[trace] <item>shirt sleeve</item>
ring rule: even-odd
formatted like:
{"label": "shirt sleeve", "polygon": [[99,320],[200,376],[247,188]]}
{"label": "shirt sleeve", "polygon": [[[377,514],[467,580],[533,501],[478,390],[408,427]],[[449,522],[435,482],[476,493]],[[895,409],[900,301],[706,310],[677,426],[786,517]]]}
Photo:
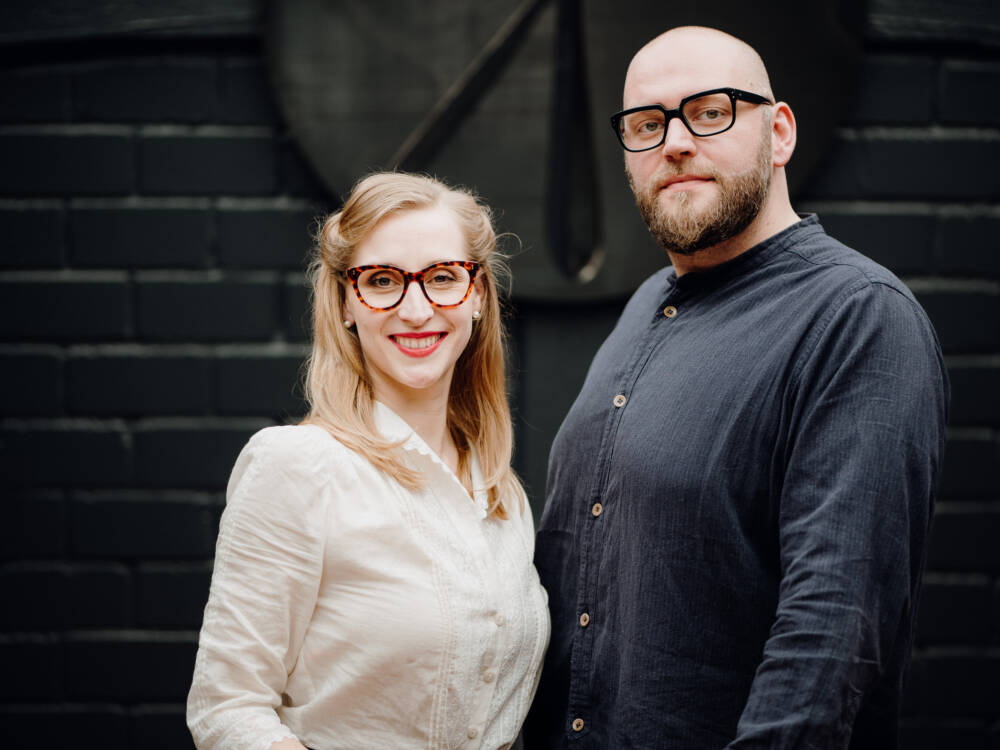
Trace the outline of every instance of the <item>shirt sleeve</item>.
{"label": "shirt sleeve", "polygon": [[922,310],[912,299],[886,285],[868,284],[843,298],[815,328],[798,370],[798,379],[783,406],[787,411],[783,482],[777,515],[781,577],[777,610],[731,749],[758,748],[847,748],[862,704],[898,715],[898,686],[880,686],[882,674],[903,673],[885,667],[907,663],[912,637],[912,626],[943,443],[948,394],[947,378],[935,335]]}
{"label": "shirt sleeve", "polygon": [[321,580],[326,523],[315,441],[308,445],[309,430],[300,426],[265,429],[253,437],[236,460],[227,491],[227,504],[221,519],[214,569],[187,707],[188,723],[198,750],[266,750],[275,742],[295,735],[280,722],[276,711],[311,618]]}

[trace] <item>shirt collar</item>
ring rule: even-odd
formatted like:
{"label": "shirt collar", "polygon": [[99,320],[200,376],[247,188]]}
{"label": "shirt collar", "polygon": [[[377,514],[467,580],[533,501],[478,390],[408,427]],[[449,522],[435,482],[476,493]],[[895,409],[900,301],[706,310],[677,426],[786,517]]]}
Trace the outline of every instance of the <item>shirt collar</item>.
{"label": "shirt collar", "polygon": [[[454,473],[412,428],[406,421],[382,402],[375,401],[374,415],[376,428],[383,438],[396,442],[402,442],[403,449],[425,457],[425,464],[434,467],[462,490],[462,494],[468,496],[458,477]],[[473,489],[473,501],[477,511],[482,518],[486,517],[488,509],[488,493],[484,487],[482,472],[475,449],[470,446],[469,465]]]}
{"label": "shirt collar", "polygon": [[702,271],[692,271],[678,278],[674,269],[670,269],[667,281],[668,288],[675,287],[679,290],[692,291],[714,288],[731,279],[745,274],[764,263],[776,254],[799,240],[802,233],[812,233],[816,227],[820,228],[817,214],[800,214],[800,221],[782,230],[726,262]]}

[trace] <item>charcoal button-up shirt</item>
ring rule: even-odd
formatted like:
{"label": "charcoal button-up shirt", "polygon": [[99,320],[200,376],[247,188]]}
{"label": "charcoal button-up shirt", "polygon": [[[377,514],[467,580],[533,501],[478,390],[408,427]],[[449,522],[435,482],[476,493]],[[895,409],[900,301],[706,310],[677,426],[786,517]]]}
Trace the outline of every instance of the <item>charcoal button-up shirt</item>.
{"label": "charcoal button-up shirt", "polygon": [[526,748],[670,748],[892,748],[942,445],[949,388],[938,343],[927,317],[905,286],[888,271],[830,238],[813,215],[715,269],[677,277],[671,268],[656,273],[636,292],[593,362],[583,387],[552,447],[546,504],[536,543],[536,564],[550,598],[553,634],[539,691],[526,727]]}

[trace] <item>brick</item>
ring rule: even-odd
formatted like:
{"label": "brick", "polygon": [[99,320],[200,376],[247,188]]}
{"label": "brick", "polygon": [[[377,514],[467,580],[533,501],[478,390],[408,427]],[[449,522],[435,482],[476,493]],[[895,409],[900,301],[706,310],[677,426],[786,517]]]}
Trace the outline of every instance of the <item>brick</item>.
{"label": "brick", "polygon": [[104,281],[0,281],[0,340],[46,340],[55,341],[112,340],[124,338],[128,333],[130,325],[129,289],[126,282]]}
{"label": "brick", "polygon": [[66,625],[72,627],[127,627],[134,623],[134,599],[132,574],[126,566],[119,564],[83,565],[78,563],[67,569]]}
{"label": "brick", "polygon": [[272,338],[276,325],[276,292],[272,283],[260,281],[191,282],[176,281],[150,281],[139,283],[137,299],[137,325],[142,337],[154,340],[194,341],[265,340]]}
{"label": "brick", "polygon": [[94,633],[78,633],[67,637],[65,645],[66,675],[67,692],[73,698],[85,700],[185,700],[190,684],[197,644],[196,636],[114,631],[103,631]]}
{"label": "brick", "polygon": [[315,220],[311,211],[264,210],[252,211],[221,211],[218,216],[219,230],[219,257],[222,265],[237,268],[278,268],[292,270],[305,270],[311,245],[310,227]]}
{"label": "brick", "polygon": [[948,368],[951,387],[951,397],[949,421],[950,425],[981,425],[1000,426],[1000,367],[982,366],[958,366],[954,365]]}
{"label": "brick", "polygon": [[927,709],[928,716],[941,716],[971,718],[976,717],[989,718],[997,716],[996,687],[1000,682],[1000,654],[994,650],[952,649],[935,649],[914,655],[914,660],[922,663],[926,671]]}
{"label": "brick", "polygon": [[[991,142],[957,135],[937,138],[887,138],[868,136],[835,139],[827,155],[804,187],[804,195],[810,198],[883,199],[913,199],[980,200],[985,196],[1000,194],[1000,150]],[[947,168],[931,168],[927,154],[934,154],[933,162]]]}
{"label": "brick", "polygon": [[[339,203],[335,200],[331,200],[331,193],[316,170],[308,162],[307,158],[303,155],[299,146],[288,137],[279,143],[278,162],[278,176],[280,192],[295,196],[313,199],[318,203]],[[344,185],[340,189],[346,192],[350,189],[350,185]]]}
{"label": "brick", "polygon": [[927,291],[916,295],[932,321],[945,353],[981,353],[994,352],[1000,349],[1000,296],[994,293],[974,291]]}
{"label": "brick", "polygon": [[156,194],[265,194],[274,191],[276,174],[274,144],[270,137],[238,137],[165,136],[144,138],[140,145],[141,185],[144,192]]}
{"label": "brick", "polygon": [[208,358],[189,356],[120,356],[77,357],[70,360],[67,368],[69,409],[75,414],[88,415],[115,415],[130,416],[207,413],[211,408],[212,380],[212,363]]}
{"label": "brick", "polygon": [[198,268],[207,266],[211,261],[211,245],[213,237],[211,214],[208,210],[186,209],[145,209],[95,209],[77,210],[72,213],[70,223],[71,253],[74,265],[81,267],[169,268],[183,267]]}
{"label": "brick", "polygon": [[0,600],[18,603],[0,610],[0,630],[24,630],[75,627],[124,627],[131,624],[133,603],[131,577],[127,569],[120,565],[86,566],[51,563],[15,563],[0,570]]}
{"label": "brick", "polygon": [[1000,476],[991,468],[997,465],[1000,454],[1000,449],[994,440],[988,438],[951,436],[946,444],[942,472],[939,485],[939,496],[945,499],[989,499],[1000,492]]}
{"label": "brick", "polygon": [[941,219],[935,245],[933,267],[943,273],[951,274],[1000,278],[1000,219],[993,217],[980,216],[976,217],[947,217]]}
{"label": "brick", "polygon": [[277,123],[279,118],[274,105],[273,95],[267,82],[267,73],[263,66],[255,60],[245,61],[235,61],[222,62],[220,70],[220,80],[221,102],[218,118],[221,122],[236,124],[262,124],[271,125]]}
{"label": "brick", "polygon": [[60,428],[0,429],[0,473],[16,485],[39,487],[81,486],[116,486],[130,482],[132,474],[132,456],[123,433],[114,429]]}
{"label": "brick", "polygon": [[1000,538],[1000,514],[974,510],[946,510],[940,505],[933,524],[929,547],[927,566],[930,570],[945,571],[1000,572],[1000,546],[995,541]]}
{"label": "brick", "polygon": [[13,123],[46,122],[64,122],[72,118],[70,77],[60,70],[42,69],[26,69],[5,71],[0,76],[0,122]]}
{"label": "brick", "polygon": [[47,268],[62,266],[64,262],[64,246],[62,224],[62,212],[56,209],[26,209],[22,210],[0,210],[0,267]]}
{"label": "brick", "polygon": [[67,592],[65,567],[58,564],[11,564],[0,568],[0,600],[9,604],[0,609],[0,629],[5,631],[18,630],[46,629],[66,626],[65,604]]}
{"label": "brick", "polygon": [[858,88],[853,104],[848,111],[848,120],[853,123],[926,123],[932,120],[932,101],[936,68],[934,61],[918,58],[868,58],[863,61]]}
{"label": "brick", "polygon": [[987,731],[985,721],[936,721],[919,718],[901,721],[899,734],[900,740],[899,747],[905,750],[941,750],[945,747],[949,750],[986,750]]}
{"label": "brick", "polygon": [[220,359],[217,365],[216,393],[219,411],[224,414],[282,416],[295,415],[304,415],[307,410],[302,394],[301,377],[302,357],[294,355],[259,357],[237,357]]}
{"label": "brick", "polygon": [[52,636],[36,635],[10,635],[0,637],[0,672],[6,679],[0,681],[0,699],[29,700],[60,700],[64,694],[64,655],[61,644]]}
{"label": "brick", "polygon": [[15,558],[52,558],[65,557],[69,547],[69,517],[66,502],[62,494],[56,491],[26,492],[13,492],[5,487],[1,505],[4,522],[0,526],[0,557]]}
{"label": "brick", "polygon": [[993,125],[1000,124],[1000,101],[994,93],[1000,89],[1000,65],[995,62],[945,61],[941,73],[940,118],[943,122],[984,125]]}
{"label": "brick", "polygon": [[832,236],[900,275],[907,274],[924,273],[931,263],[934,220],[933,216],[869,214],[824,214],[820,217],[824,227]]}
{"label": "brick", "polygon": [[97,558],[187,558],[210,557],[213,553],[220,509],[217,503],[206,496],[192,495],[149,496],[126,493],[88,493],[75,496],[72,505],[72,536],[74,552],[80,557]]}
{"label": "brick", "polygon": [[312,319],[312,312],[309,287],[301,280],[287,281],[283,290],[284,296],[285,322],[284,335],[291,341],[307,341],[311,339]]}
{"label": "brick", "polygon": [[0,706],[0,737],[5,748],[75,748],[91,744],[105,750],[130,750],[128,731],[128,719],[122,707],[104,704],[86,704],[26,705]]}
{"label": "brick", "polygon": [[5,354],[0,354],[0,413],[10,416],[45,415],[56,415],[62,413],[62,366],[61,357],[56,354]]}
{"label": "brick", "polygon": [[938,644],[988,645],[991,637],[991,624],[992,590],[989,580],[984,576],[957,577],[927,574],[922,588],[917,619],[917,640],[919,645]]}
{"label": "brick", "polygon": [[0,194],[26,195],[101,194],[126,194],[134,189],[136,172],[131,137],[108,135],[4,134],[0,136],[0,162],[4,167],[0,172]]}
{"label": "brick", "polygon": [[268,423],[261,421],[252,427],[234,428],[203,426],[149,428],[135,432],[138,480],[145,486],[209,489],[224,489],[234,462],[244,444],[255,431]]}
{"label": "brick", "polygon": [[865,37],[870,40],[925,43],[929,40],[986,44],[995,38],[996,30],[1000,25],[1000,10],[995,3],[971,1],[944,4],[935,0],[871,0],[866,5],[867,26],[865,30]]}
{"label": "brick", "polygon": [[163,62],[130,60],[97,66],[78,74],[75,78],[75,102],[80,118],[103,122],[114,121],[201,122],[212,118],[215,112],[216,98],[215,65],[210,61],[174,60]]}
{"label": "brick", "polygon": [[200,629],[209,591],[212,571],[211,564],[198,563],[194,564],[151,564],[141,565],[137,573],[137,616],[139,625],[146,627],[165,628],[181,627],[191,629]]}
{"label": "brick", "polygon": [[130,730],[133,746],[145,750],[194,750],[193,740],[187,727],[184,706],[165,704],[159,705],[140,706],[132,711]]}

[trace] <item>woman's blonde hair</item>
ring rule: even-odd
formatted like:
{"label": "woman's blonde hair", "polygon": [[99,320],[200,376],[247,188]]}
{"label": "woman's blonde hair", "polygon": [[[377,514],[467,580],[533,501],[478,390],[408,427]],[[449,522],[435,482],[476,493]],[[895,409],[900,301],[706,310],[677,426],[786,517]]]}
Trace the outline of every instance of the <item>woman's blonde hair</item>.
{"label": "woman's blonde hair", "polygon": [[396,212],[441,206],[451,211],[467,242],[469,259],[481,264],[478,279],[482,294],[481,318],[474,324],[470,341],[456,363],[448,401],[447,426],[458,450],[460,474],[467,465],[470,447],[475,449],[482,471],[491,516],[506,519],[513,508],[506,506],[516,498],[518,512],[523,511],[522,488],[510,465],[512,453],[512,426],[505,385],[505,339],[496,279],[504,270],[489,209],[466,190],[450,187],[431,177],[396,172],[372,174],[357,182],[341,210],[327,216],[317,234],[309,273],[312,289],[313,323],[313,348],[307,363],[305,390],[310,409],[303,422],[321,426],[341,442],[412,490],[423,485],[423,475],[406,464],[399,443],[386,440],[379,435],[374,423],[374,392],[358,337],[342,324],[347,288],[344,275],[359,245],[382,219]]}

